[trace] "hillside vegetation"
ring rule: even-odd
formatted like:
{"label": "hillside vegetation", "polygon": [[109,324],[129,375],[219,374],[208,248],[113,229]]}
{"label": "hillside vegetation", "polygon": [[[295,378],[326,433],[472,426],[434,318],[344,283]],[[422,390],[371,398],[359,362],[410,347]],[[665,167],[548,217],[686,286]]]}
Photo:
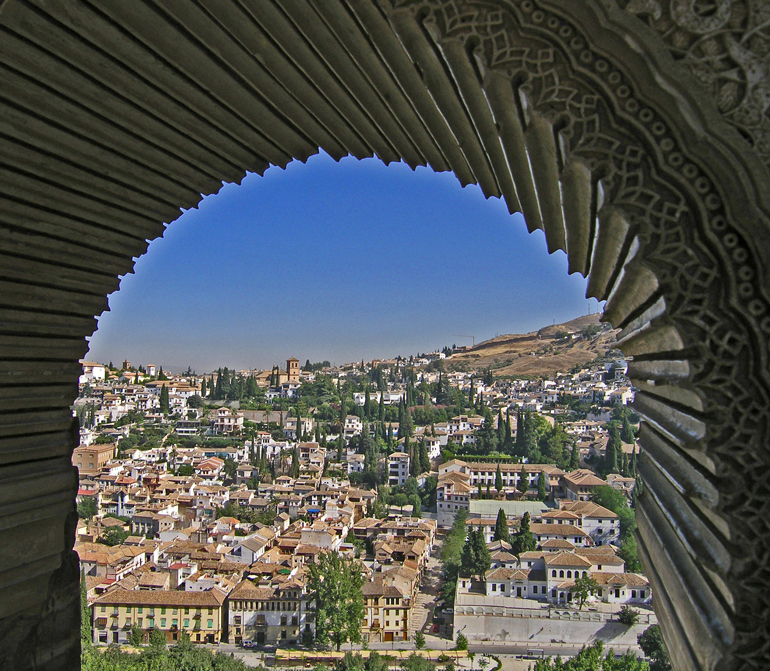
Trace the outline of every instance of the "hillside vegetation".
{"label": "hillside vegetation", "polygon": [[599,357],[606,356],[615,346],[617,332],[599,321],[599,314],[593,314],[580,317],[564,323],[545,327],[527,334],[507,334],[480,343],[466,351],[454,354],[445,360],[445,369],[450,370],[479,370],[491,367],[495,377],[531,375],[535,376],[549,375],[584,365]]}

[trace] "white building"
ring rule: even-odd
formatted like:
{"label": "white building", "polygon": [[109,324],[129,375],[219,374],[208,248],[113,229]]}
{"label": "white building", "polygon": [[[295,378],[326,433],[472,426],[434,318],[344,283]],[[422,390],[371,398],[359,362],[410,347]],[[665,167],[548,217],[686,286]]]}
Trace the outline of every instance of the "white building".
{"label": "white building", "polygon": [[409,476],[410,468],[410,458],[408,454],[401,452],[393,452],[388,459],[388,485],[394,485],[403,486]]}

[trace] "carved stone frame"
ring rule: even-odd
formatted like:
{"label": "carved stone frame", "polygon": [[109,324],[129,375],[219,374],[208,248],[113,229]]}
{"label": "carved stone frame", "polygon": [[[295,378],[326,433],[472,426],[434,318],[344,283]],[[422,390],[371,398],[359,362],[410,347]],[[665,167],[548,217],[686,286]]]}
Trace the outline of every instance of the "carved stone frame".
{"label": "carved stone frame", "polygon": [[[0,154],[8,164],[0,181],[0,483],[0,626],[1,668],[72,669],[78,656],[77,558],[73,552],[75,475],[68,459],[78,438],[69,411],[84,345],[117,282],[166,223],[225,182],[326,149],[331,155],[373,156],[449,170],[524,213],[530,229],[543,228],[550,251],[565,250],[571,270],[588,276],[589,295],[607,301],[604,317],[619,329],[643,418],[641,472],[645,482],[638,509],[640,549],[654,589],[655,605],[676,669],[764,669],[770,667],[770,572],[768,372],[768,199],[765,22],[770,18],[761,3],[715,1],[712,13],[687,0],[327,0],[294,7],[294,0],[266,0],[250,15],[237,3],[199,3],[184,10],[162,1],[134,5],[128,14],[122,2],[0,1]],[[253,46],[232,14],[242,12],[263,41]],[[49,97],[60,101],[60,117],[48,111]],[[177,98],[157,93],[163,83]]]}

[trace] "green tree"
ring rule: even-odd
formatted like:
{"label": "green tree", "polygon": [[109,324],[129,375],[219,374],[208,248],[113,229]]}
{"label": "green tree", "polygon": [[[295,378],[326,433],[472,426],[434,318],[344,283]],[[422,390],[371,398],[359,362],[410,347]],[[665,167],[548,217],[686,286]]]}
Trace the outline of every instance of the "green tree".
{"label": "green tree", "polygon": [[444,541],[441,557],[442,566],[441,601],[447,606],[451,607],[454,603],[457,579],[461,564],[461,558],[467,534],[466,522],[468,513],[467,509],[462,508],[457,511],[453,524]]}
{"label": "green tree", "polygon": [[609,437],[607,445],[605,449],[605,455],[603,463],[602,470],[605,475],[609,473],[618,473],[620,469],[620,463],[622,451],[622,441],[615,425],[611,423],[609,431]]}
{"label": "green tree", "polygon": [[415,632],[414,638],[415,646],[417,650],[422,650],[426,644],[426,640],[424,635],[422,631],[419,630]]}
{"label": "green tree", "polygon": [[595,488],[592,497],[593,502],[610,510],[618,515],[620,530],[619,541],[622,546],[625,541],[633,537],[633,533],[636,528],[636,524],[634,512],[629,506],[627,497],[624,493],[608,485],[604,485]]}
{"label": "green tree", "polygon": [[162,647],[165,648],[167,642],[165,633],[161,630],[156,628],[150,629],[149,638],[149,644],[151,647],[158,648]]}
{"label": "green tree", "polygon": [[568,469],[569,471],[573,471],[578,470],[580,466],[579,459],[579,455],[576,444],[573,444],[570,454],[570,459]]}
{"label": "green tree", "polygon": [[506,515],[503,509],[499,508],[497,516],[493,540],[501,540],[507,542],[510,540],[509,531]]}
{"label": "green tree", "polygon": [[626,413],[624,413],[620,432],[620,436],[621,440],[625,443],[632,444],[635,442],[636,436],[635,432],[632,426]]}
{"label": "green tree", "polygon": [[526,495],[529,489],[529,474],[523,466],[519,475],[519,480],[517,484],[517,489],[522,496]]}
{"label": "green tree", "polygon": [[90,519],[97,515],[98,511],[98,504],[95,496],[83,496],[77,505],[77,513],[79,518],[84,519]]}
{"label": "green tree", "polygon": [[92,639],[91,618],[91,610],[88,604],[87,593],[87,587],[84,567],[81,566],[80,588],[81,616],[81,642],[86,645],[91,643]]}
{"label": "green tree", "polygon": [[641,634],[637,638],[638,643],[645,655],[653,661],[650,667],[651,671],[670,671],[671,667],[670,661],[659,625],[655,624],[650,626]]}
{"label": "green tree", "polygon": [[511,540],[512,548],[514,554],[518,555],[524,552],[533,551],[537,549],[537,542],[530,529],[530,516],[527,511],[523,516],[520,525],[520,529]]}
{"label": "green tree", "polygon": [[503,482],[500,463],[498,463],[497,466],[495,478],[495,488],[499,494],[503,490]]}
{"label": "green tree", "polygon": [[639,617],[639,613],[635,609],[628,605],[623,605],[618,613],[618,621],[629,627],[637,624]]}
{"label": "green tree", "polygon": [[455,649],[458,650],[468,650],[468,641],[464,634],[460,633],[457,635]]}
{"label": "green tree", "polygon": [[547,476],[545,472],[542,470],[538,476],[538,500],[545,501],[547,497],[547,491],[546,484]]}
{"label": "green tree", "polygon": [[494,427],[494,419],[489,407],[485,406],[482,413],[484,420],[482,427],[477,432],[477,449],[482,454],[488,454],[497,450],[498,441],[497,437],[497,433]]}
{"label": "green tree", "polygon": [[581,610],[588,598],[590,596],[595,592],[598,587],[598,583],[588,575],[584,577],[576,578],[574,582],[574,586],[571,590],[574,599],[578,601],[579,609]]}
{"label": "green tree", "polygon": [[223,470],[226,476],[231,480],[235,480],[237,471],[238,465],[232,458],[227,457],[224,461]]}
{"label": "green tree", "polygon": [[649,667],[646,662],[637,659],[635,655],[629,651],[620,658],[616,658],[613,652],[609,651],[603,656],[603,645],[600,640],[589,647],[585,647],[574,657],[565,661],[558,657],[537,660],[532,671],[649,671]]}
{"label": "green tree", "polygon": [[402,664],[402,671],[433,671],[434,667],[429,661],[422,656],[415,653],[412,653]]}
{"label": "green tree", "polygon": [[342,643],[349,641],[357,643],[361,640],[361,625],[364,615],[362,588],[364,580],[360,568],[357,563],[335,552],[320,553],[315,563],[310,564],[308,586],[315,604],[316,640],[321,645],[333,644],[339,652]]}
{"label": "green tree", "polygon": [[142,645],[143,641],[143,630],[137,625],[139,624],[133,623],[130,630],[129,641],[131,645],[137,647]]}
{"label": "green tree", "polygon": [[426,445],[425,445],[424,441],[419,441],[419,453],[420,473],[425,473],[430,472],[431,468],[431,464]]}
{"label": "green tree", "polygon": [[480,529],[470,531],[462,552],[461,559],[461,566],[463,570],[472,575],[477,575],[481,580],[491,566],[491,560],[487,546],[484,538],[483,531]]}
{"label": "green tree", "polygon": [[121,545],[129,535],[127,531],[120,527],[116,526],[108,529],[102,534],[100,541],[104,544],[110,546],[114,546]]}
{"label": "green tree", "polygon": [[636,538],[632,533],[622,541],[618,555],[625,563],[625,571],[631,573],[641,573],[643,568],[639,558]]}
{"label": "green tree", "polygon": [[168,386],[164,385],[161,388],[160,393],[159,408],[161,413],[166,414],[170,414],[170,406]]}

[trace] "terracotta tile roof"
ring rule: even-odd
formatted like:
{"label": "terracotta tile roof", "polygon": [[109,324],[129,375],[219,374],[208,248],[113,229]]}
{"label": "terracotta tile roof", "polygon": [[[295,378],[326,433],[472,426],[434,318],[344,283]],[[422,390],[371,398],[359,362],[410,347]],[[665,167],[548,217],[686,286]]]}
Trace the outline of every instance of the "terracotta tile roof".
{"label": "terracotta tile roof", "polygon": [[611,519],[615,519],[619,516],[612,511],[595,503],[588,501],[580,502],[564,503],[562,507],[562,511],[567,511],[582,517],[606,518]]}
{"label": "terracotta tile roof", "polygon": [[543,524],[537,523],[530,524],[530,530],[533,534],[538,535],[574,536],[581,537],[590,537],[590,535],[582,529],[574,525]]}
{"label": "terracotta tile roof", "polygon": [[130,590],[116,589],[97,598],[94,603],[108,605],[116,604],[121,605],[172,606],[215,607],[220,607],[225,598],[224,594],[217,589],[201,592],[187,592],[175,590]]}
{"label": "terracotta tile roof", "polygon": [[549,566],[570,566],[588,568],[592,567],[592,562],[585,558],[577,555],[571,552],[562,552],[549,557],[545,557],[545,563]]}
{"label": "terracotta tile roof", "polygon": [[600,572],[591,572],[591,577],[600,585],[606,585],[610,587],[620,587],[624,586],[633,587],[649,587],[649,581],[643,576],[633,573],[622,573]]}

